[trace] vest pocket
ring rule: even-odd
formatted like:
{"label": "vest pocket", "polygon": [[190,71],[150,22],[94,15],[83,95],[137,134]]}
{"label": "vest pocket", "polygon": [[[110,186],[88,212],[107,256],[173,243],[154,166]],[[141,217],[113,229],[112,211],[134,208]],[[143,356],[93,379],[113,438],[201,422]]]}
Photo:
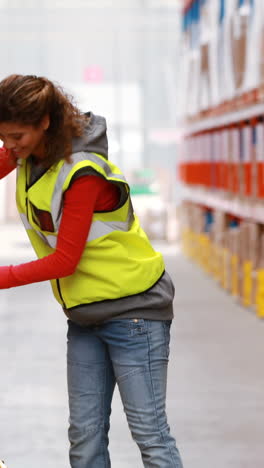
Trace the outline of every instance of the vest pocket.
{"label": "vest pocket", "polygon": [[30,201],[29,201],[31,212],[32,218],[35,223],[39,226],[41,230],[51,232],[55,232],[55,230],[51,214],[49,211],[39,209]]}

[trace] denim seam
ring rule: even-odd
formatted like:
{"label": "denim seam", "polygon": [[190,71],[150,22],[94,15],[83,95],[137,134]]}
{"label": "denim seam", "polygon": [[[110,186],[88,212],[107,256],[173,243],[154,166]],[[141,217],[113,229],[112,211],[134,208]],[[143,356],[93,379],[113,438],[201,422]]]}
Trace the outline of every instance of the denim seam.
{"label": "denim seam", "polygon": [[167,326],[165,322],[163,322],[163,330],[164,336],[165,348],[166,358],[169,359],[169,351],[170,341],[169,336],[167,332]]}
{"label": "denim seam", "polygon": [[[166,330],[166,325],[164,321],[163,323],[163,327],[164,337],[166,356],[166,357],[169,362],[169,344],[170,340],[169,336],[171,335],[167,335]],[[170,454],[171,460],[174,465],[174,463],[173,455],[171,449],[170,444],[166,444],[165,438],[164,437],[163,430],[160,429],[160,432],[162,439],[164,443],[167,447]],[[178,462],[177,465],[174,466],[177,468],[178,468]],[[168,420],[167,423],[168,425]]]}
{"label": "denim seam", "polygon": [[[169,451],[172,463],[174,464],[173,455],[170,447],[168,443],[167,445],[162,430],[159,426],[157,410],[156,401],[156,397],[154,389],[152,374],[151,365],[151,361],[150,354],[151,350],[150,343],[151,339],[150,338],[151,335],[150,330],[149,333],[147,335],[148,339],[149,355],[149,368],[151,383],[151,385],[153,397],[155,409],[156,419],[157,427],[160,435],[164,443],[167,447]],[[179,464],[175,465],[176,468],[180,468],[177,465]]]}
{"label": "denim seam", "polygon": [[149,369],[151,385],[152,390],[152,394],[154,402],[155,412],[158,431],[160,431],[159,425],[158,422],[158,417],[156,404],[155,393],[154,389],[152,373],[151,364],[151,356],[150,358],[151,352],[151,333],[149,329],[149,323],[148,326],[148,330],[147,337],[148,341],[149,357]]}
{"label": "denim seam", "polygon": [[[102,421],[103,431],[105,431],[105,401],[106,383],[106,366],[105,364],[104,379],[104,383],[102,399],[103,400],[102,411],[101,418],[102,416]],[[104,464],[106,467],[106,457],[105,448],[103,448],[103,454]]]}

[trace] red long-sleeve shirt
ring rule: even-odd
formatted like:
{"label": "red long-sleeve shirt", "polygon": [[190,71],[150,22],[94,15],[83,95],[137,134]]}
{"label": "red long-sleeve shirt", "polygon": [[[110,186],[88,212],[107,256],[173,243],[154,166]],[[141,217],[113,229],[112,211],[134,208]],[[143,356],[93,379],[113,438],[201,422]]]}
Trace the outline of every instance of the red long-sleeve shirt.
{"label": "red long-sleeve shirt", "polygon": [[[110,210],[117,206],[119,199],[119,191],[117,187],[98,176],[89,175],[78,178],[74,182],[64,195],[63,210],[62,217],[57,239],[57,244],[55,252],[41,259],[14,266],[13,265],[0,267],[0,289],[8,288],[46,280],[55,279],[67,276],[73,273],[77,266],[85,246],[89,231],[94,211],[101,211]],[[10,155],[2,150],[0,153],[0,178],[4,177],[15,168],[14,162],[10,162]]]}

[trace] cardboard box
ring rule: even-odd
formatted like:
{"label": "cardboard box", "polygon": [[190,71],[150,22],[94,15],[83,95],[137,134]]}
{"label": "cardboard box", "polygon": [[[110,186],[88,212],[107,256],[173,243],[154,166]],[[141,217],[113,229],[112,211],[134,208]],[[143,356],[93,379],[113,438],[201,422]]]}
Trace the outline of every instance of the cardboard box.
{"label": "cardboard box", "polygon": [[234,13],[231,25],[231,44],[233,65],[234,75],[234,79],[235,87],[237,90],[242,88],[245,73],[246,65],[246,57],[247,47],[246,49],[248,34],[248,17],[240,15],[240,10],[241,9],[237,8]]}

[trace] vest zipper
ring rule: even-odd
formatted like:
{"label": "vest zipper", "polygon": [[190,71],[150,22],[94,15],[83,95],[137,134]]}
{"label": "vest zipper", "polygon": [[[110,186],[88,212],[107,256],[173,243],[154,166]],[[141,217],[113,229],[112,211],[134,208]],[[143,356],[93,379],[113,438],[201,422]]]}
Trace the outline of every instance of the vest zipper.
{"label": "vest zipper", "polygon": [[28,199],[26,194],[26,216],[28,221],[29,221],[28,210]]}
{"label": "vest zipper", "polygon": [[56,279],[56,282],[59,295],[62,302],[63,308],[67,309],[66,308],[66,307],[62,294],[60,285],[59,280],[60,279]]}
{"label": "vest zipper", "polygon": [[28,165],[26,161],[25,176],[26,176],[25,179],[26,179],[25,182],[25,186],[26,200],[25,198],[26,204],[26,216],[29,223],[28,206],[28,191],[29,187],[28,180]]}
{"label": "vest zipper", "polygon": [[[29,211],[28,206],[28,190],[30,187],[30,185],[28,183],[28,165],[26,162],[26,182],[25,186],[26,200],[26,215],[28,220],[29,220],[28,211]],[[66,305],[63,298],[59,281],[59,279],[56,279],[56,281],[58,293],[62,302],[63,308],[67,309],[66,308]]]}

